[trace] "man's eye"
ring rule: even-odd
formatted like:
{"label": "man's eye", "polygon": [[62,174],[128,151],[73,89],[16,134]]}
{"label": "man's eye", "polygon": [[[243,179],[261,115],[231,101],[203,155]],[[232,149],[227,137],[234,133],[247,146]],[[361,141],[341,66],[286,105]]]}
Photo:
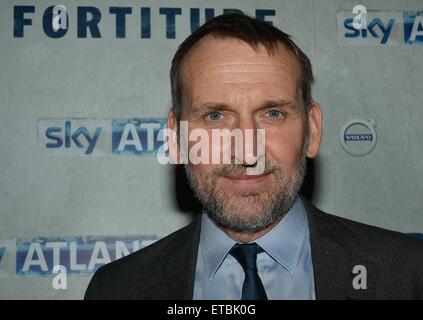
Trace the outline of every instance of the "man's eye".
{"label": "man's eye", "polygon": [[283,116],[282,112],[281,112],[277,110],[271,110],[267,112],[268,117],[272,119],[277,119],[282,117]]}
{"label": "man's eye", "polygon": [[222,114],[218,112],[211,112],[206,115],[206,119],[209,120],[214,121],[221,120],[222,116]]}

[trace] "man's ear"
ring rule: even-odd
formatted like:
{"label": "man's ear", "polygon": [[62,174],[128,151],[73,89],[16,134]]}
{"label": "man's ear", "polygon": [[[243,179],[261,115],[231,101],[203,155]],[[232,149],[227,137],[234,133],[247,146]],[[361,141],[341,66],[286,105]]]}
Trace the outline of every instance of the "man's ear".
{"label": "man's ear", "polygon": [[178,124],[175,108],[173,106],[169,112],[167,120],[168,136],[169,157],[172,164],[179,164],[179,151]]}
{"label": "man's ear", "polygon": [[172,107],[168,114],[167,122],[167,126],[168,128],[174,130],[176,133],[178,130],[177,125],[176,112],[174,107]]}
{"label": "man's ear", "polygon": [[309,140],[307,152],[307,157],[312,158],[316,157],[319,151],[322,137],[322,114],[320,106],[317,102],[313,101],[311,104],[307,113],[309,129],[308,132],[309,136]]}

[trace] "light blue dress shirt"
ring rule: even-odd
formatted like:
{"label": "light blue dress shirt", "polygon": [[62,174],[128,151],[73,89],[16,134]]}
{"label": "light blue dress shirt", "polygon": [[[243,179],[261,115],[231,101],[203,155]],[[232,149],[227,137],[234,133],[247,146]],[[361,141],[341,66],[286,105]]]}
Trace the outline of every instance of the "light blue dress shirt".
{"label": "light blue dress shirt", "polygon": [[[270,231],[254,241],[266,251],[257,255],[258,272],[269,299],[315,299],[314,277],[313,273],[307,216],[302,200],[298,196],[292,207],[284,218]],[[237,300],[241,298],[242,285],[244,280],[244,272],[241,266],[228,252],[236,242],[231,238],[210,219],[207,214],[203,213],[194,288],[194,300],[212,299]]]}

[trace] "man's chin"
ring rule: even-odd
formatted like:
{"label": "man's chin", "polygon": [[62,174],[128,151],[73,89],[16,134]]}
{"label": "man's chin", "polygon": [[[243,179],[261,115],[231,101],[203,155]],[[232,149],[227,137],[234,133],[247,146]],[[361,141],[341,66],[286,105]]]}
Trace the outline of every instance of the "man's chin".
{"label": "man's chin", "polygon": [[274,222],[268,215],[270,213],[260,212],[253,212],[249,211],[241,211],[221,212],[221,214],[217,216],[212,215],[212,219],[216,222],[223,227],[231,230],[236,232],[247,233],[255,233],[260,231],[264,229],[270,225]]}
{"label": "man's chin", "polygon": [[224,215],[229,217],[233,220],[240,221],[244,220],[247,221],[254,220],[258,220],[262,219],[265,215],[269,214],[269,210],[267,201],[260,200],[258,196],[250,195],[252,196],[240,196],[231,198],[231,202],[219,202],[222,204],[224,203],[224,207],[220,210]]}
{"label": "man's chin", "polygon": [[225,193],[223,192],[217,197],[213,207],[215,212],[211,213],[211,214],[216,222],[224,227],[240,232],[252,233],[260,231],[279,220],[286,214],[286,208],[283,206],[278,206],[272,196],[270,191],[261,192],[256,195],[240,196],[239,191],[233,192],[228,191]]}

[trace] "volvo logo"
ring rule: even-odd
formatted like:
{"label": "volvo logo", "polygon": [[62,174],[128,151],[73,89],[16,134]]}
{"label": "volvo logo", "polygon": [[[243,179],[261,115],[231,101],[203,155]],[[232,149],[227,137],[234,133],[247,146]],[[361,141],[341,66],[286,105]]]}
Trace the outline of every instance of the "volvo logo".
{"label": "volvo logo", "polygon": [[340,137],[340,141],[342,146],[346,152],[354,156],[363,156],[369,154],[374,148],[376,144],[377,139],[376,130],[375,132],[376,123],[374,119],[362,120],[364,119],[353,119],[346,122],[343,126],[341,130]]}

